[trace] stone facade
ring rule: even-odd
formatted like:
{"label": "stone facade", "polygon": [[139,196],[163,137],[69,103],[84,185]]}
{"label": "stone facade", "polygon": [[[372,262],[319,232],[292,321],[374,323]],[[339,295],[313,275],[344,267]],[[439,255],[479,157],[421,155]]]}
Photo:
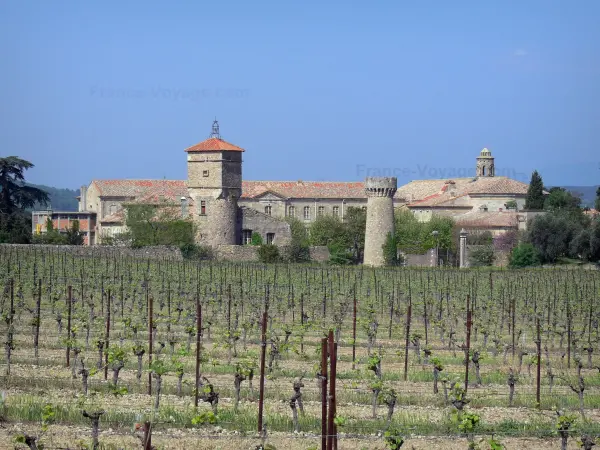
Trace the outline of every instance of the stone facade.
{"label": "stone facade", "polygon": [[287,222],[247,207],[240,207],[238,215],[238,222],[241,222],[241,228],[242,244],[246,244],[250,243],[252,233],[258,233],[261,237],[264,244],[272,244],[280,246],[285,246],[291,244],[291,233],[290,226]]}
{"label": "stone facade", "polygon": [[476,177],[495,177],[495,168],[494,159],[492,156],[490,151],[485,147],[480,153],[480,155],[477,159],[476,172]]}
{"label": "stone facade", "polygon": [[383,247],[389,233],[394,234],[394,207],[392,199],[397,189],[397,179],[394,177],[386,177],[376,178],[367,178],[365,182],[365,190],[368,197],[365,240],[364,259],[364,264],[372,266],[381,266],[385,264]]}

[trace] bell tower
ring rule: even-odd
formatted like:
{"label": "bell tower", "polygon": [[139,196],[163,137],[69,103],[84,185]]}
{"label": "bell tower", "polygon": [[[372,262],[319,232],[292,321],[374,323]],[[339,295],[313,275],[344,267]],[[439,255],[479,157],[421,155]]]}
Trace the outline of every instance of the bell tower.
{"label": "bell tower", "polygon": [[481,154],[477,157],[476,172],[476,177],[495,177],[495,171],[494,158],[491,153],[486,147],[479,153]]}
{"label": "bell tower", "polygon": [[239,243],[239,235],[237,223],[238,201],[242,191],[242,157],[243,149],[221,139],[218,121],[215,119],[208,139],[186,149],[188,174],[187,185],[190,196],[193,200],[195,207],[194,220],[198,227],[198,235],[196,241],[200,244],[212,246],[225,245],[234,245]]}

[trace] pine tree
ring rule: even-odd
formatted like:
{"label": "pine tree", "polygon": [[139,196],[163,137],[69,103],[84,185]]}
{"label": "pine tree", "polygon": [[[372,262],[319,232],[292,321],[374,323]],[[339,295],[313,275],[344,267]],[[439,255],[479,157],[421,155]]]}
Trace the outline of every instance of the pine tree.
{"label": "pine tree", "polygon": [[544,190],[543,183],[542,179],[536,169],[532,174],[531,179],[526,198],[525,209],[532,210],[539,210],[543,209],[544,205],[544,196],[543,192]]}

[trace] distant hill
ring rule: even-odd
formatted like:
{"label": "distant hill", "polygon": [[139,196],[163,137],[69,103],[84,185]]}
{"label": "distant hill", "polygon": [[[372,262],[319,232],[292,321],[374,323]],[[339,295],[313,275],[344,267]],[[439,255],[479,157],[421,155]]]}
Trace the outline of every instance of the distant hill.
{"label": "distant hill", "polygon": [[43,185],[38,185],[27,183],[27,185],[41,189],[48,193],[50,198],[50,203],[48,206],[36,205],[34,209],[40,209],[51,208],[58,211],[78,211],[78,202],[76,198],[79,194],[79,190],[65,189],[56,188]]}
{"label": "distant hill", "polygon": [[598,189],[598,185],[594,186],[560,186],[574,194],[579,194],[582,199],[582,205],[584,206],[593,207],[596,197],[596,190]]}

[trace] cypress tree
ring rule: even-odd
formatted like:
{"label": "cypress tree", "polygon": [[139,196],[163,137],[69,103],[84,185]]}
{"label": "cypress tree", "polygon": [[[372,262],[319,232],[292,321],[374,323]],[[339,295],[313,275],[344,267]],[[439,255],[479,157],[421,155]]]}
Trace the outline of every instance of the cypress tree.
{"label": "cypress tree", "polygon": [[597,189],[596,194],[595,205],[595,209],[598,211],[600,211],[600,185]]}
{"label": "cypress tree", "polygon": [[536,169],[532,174],[531,179],[526,198],[525,209],[534,210],[539,210],[543,209],[544,205],[544,196],[543,192],[544,188],[542,179]]}

